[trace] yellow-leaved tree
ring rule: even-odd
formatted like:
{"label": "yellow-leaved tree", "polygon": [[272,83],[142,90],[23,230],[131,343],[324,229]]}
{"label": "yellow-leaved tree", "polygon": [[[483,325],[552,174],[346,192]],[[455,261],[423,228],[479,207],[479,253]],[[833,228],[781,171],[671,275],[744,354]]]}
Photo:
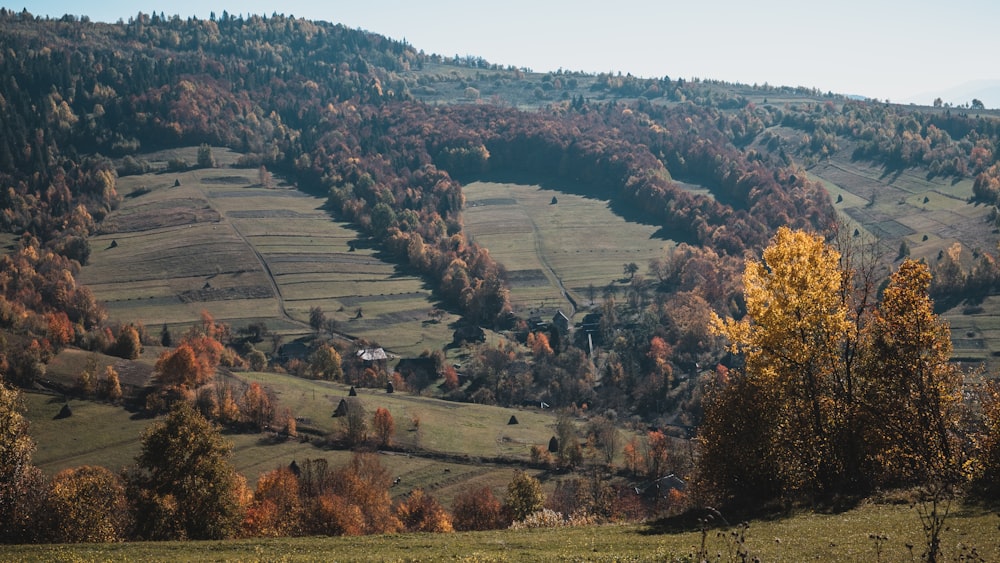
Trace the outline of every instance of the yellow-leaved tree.
{"label": "yellow-leaved tree", "polygon": [[23,413],[25,409],[19,392],[5,385],[2,372],[0,374],[0,543],[23,543],[31,540],[35,525],[33,521],[38,503],[42,497],[43,485],[40,470],[32,464],[32,460],[35,444],[29,433],[29,423]]}
{"label": "yellow-leaved tree", "polygon": [[964,455],[956,439],[963,413],[961,401],[963,374],[950,360],[952,350],[948,326],[932,311],[929,268],[923,263],[906,259],[892,275],[877,305],[874,301],[872,260],[860,267],[852,257],[843,255],[817,235],[780,228],[760,260],[748,260],[743,279],[747,314],[741,319],[712,318],[712,330],[728,339],[730,351],[742,359],[742,366],[720,373],[719,382],[706,396],[704,422],[700,430],[699,483],[704,494],[718,502],[756,502],[782,496],[800,497],[841,493],[857,494],[876,486],[912,485],[957,478]]}
{"label": "yellow-leaved tree", "polygon": [[931,282],[930,271],[926,263],[905,259],[890,279],[877,310],[865,329],[865,347],[861,399],[872,463],[882,485],[905,485],[922,483],[931,478],[956,479],[959,466],[959,447],[956,438],[961,415],[962,372],[950,361],[952,350],[949,325],[935,314],[928,293]]}
{"label": "yellow-leaved tree", "polygon": [[[717,414],[732,418],[742,412],[749,420],[731,422],[740,436],[730,434],[730,438],[753,442],[738,445],[759,453],[758,462],[749,465],[764,480],[776,480],[784,490],[824,490],[838,480],[843,472],[843,458],[834,446],[845,412],[833,395],[843,343],[850,335],[852,328],[842,296],[840,254],[817,235],[781,227],[763,254],[763,260],[748,260],[743,278],[747,315],[741,319],[722,319],[713,314],[713,331],[729,339],[730,350],[744,358],[743,372],[733,376],[747,379],[738,383],[754,405],[733,405],[734,396],[723,400],[730,412]],[[725,436],[714,436],[715,441],[727,441]]]}

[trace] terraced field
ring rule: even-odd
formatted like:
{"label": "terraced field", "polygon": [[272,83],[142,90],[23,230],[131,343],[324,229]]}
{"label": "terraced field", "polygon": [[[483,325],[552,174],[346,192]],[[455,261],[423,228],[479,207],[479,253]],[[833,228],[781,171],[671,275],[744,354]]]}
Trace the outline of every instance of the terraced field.
{"label": "terraced field", "polygon": [[[973,252],[980,250],[997,253],[1000,237],[989,220],[989,207],[971,203],[973,181],[969,178],[954,183],[950,178],[929,178],[921,170],[906,170],[891,174],[870,165],[839,157],[810,168],[811,176],[824,182],[836,207],[852,226],[879,239],[889,261],[896,256],[902,242],[906,242],[912,258],[923,259],[933,266],[940,254],[957,242],[963,246],[963,256],[970,267]],[[996,371],[1000,364],[1000,298],[990,297],[976,307],[959,306],[942,314],[951,325],[954,350],[953,357],[960,361],[976,363],[986,362],[990,371]]]}
{"label": "terraced field", "polygon": [[398,355],[415,354],[442,346],[451,340],[450,315],[438,322],[427,322],[436,302],[422,280],[379,258],[364,238],[348,224],[335,221],[323,208],[324,201],[280,182],[275,188],[259,185],[257,170],[224,167],[238,157],[232,152],[216,149],[220,167],[173,173],[164,171],[119,179],[119,189],[126,196],[123,204],[102,223],[100,233],[91,239],[92,259],[80,277],[107,306],[112,319],[142,322],[151,327],[168,326],[182,328],[198,320],[203,309],[236,328],[260,321],[287,338],[306,333],[309,308],[320,306],[343,334],[377,341]]}

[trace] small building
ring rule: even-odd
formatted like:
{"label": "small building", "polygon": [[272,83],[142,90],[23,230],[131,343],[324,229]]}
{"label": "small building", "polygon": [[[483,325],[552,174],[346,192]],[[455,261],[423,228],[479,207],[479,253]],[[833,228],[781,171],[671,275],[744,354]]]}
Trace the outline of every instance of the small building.
{"label": "small building", "polygon": [[581,324],[581,328],[584,332],[593,333],[600,331],[600,325],[603,315],[601,312],[591,312],[584,316]]}
{"label": "small building", "polygon": [[635,494],[644,496],[666,498],[669,494],[671,490],[685,491],[686,487],[686,482],[672,473],[639,486],[634,487]]}
{"label": "small building", "polygon": [[437,379],[437,365],[433,357],[418,357],[416,358],[404,358],[400,359],[395,369],[398,373],[406,379],[414,376],[425,379]]}
{"label": "small building", "polygon": [[358,358],[365,362],[370,362],[385,361],[389,358],[383,348],[380,347],[376,348],[364,348],[357,351],[356,354]]}
{"label": "small building", "polygon": [[308,343],[303,339],[297,339],[293,341],[282,345],[278,348],[278,359],[282,362],[286,362],[293,359],[305,360],[311,355],[312,351]]}
{"label": "small building", "polygon": [[535,315],[528,318],[526,322],[527,322],[527,327],[530,332],[536,332],[547,331],[549,324],[545,321],[539,316]]}

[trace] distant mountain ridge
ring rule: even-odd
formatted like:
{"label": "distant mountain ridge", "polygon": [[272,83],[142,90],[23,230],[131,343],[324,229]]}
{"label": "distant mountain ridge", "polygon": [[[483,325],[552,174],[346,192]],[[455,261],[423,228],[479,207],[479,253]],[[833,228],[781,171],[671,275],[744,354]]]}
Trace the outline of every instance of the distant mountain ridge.
{"label": "distant mountain ridge", "polygon": [[1000,78],[970,81],[947,89],[927,92],[902,100],[905,103],[915,103],[919,105],[931,105],[936,98],[941,98],[944,103],[954,106],[962,106],[970,104],[974,98],[982,101],[986,109],[1000,109]]}

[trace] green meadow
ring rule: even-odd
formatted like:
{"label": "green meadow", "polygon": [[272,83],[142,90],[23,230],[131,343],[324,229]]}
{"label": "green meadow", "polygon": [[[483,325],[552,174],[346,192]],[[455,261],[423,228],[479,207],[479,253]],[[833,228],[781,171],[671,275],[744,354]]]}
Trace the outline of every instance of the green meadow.
{"label": "green meadow", "polygon": [[595,302],[600,301],[602,290],[611,283],[621,284],[624,264],[635,262],[641,275],[651,259],[664,256],[675,243],[658,237],[656,226],[631,222],[611,210],[610,202],[532,185],[485,182],[476,182],[465,186],[466,205],[463,215],[466,232],[471,239],[489,249],[491,256],[506,267],[511,284],[511,299],[515,312],[524,315],[536,311],[550,316],[560,309],[573,320],[571,313],[588,308],[591,304],[589,287],[593,286]]}
{"label": "green meadow", "polygon": [[[416,487],[430,491],[449,507],[452,498],[467,487],[489,485],[500,493],[517,471],[529,462],[531,446],[546,446],[555,432],[556,418],[550,410],[516,409],[447,401],[400,392],[390,394],[381,389],[360,389],[356,390],[369,422],[377,408],[387,408],[396,424],[391,446],[380,454],[381,461],[402,483],[396,494],[403,494]],[[235,379],[237,384],[259,383],[273,393],[279,413],[288,412],[297,418],[299,438],[280,438],[274,433],[229,434],[225,437],[233,444],[233,464],[253,486],[260,474],[304,459],[325,458],[334,466],[344,465],[352,453],[332,447],[325,439],[341,434],[343,419],[332,417],[340,401],[348,397],[349,387],[339,383],[299,378],[291,375],[259,372],[240,372],[217,377]],[[111,404],[37,393],[24,393],[28,417],[31,422],[31,434],[38,445],[33,460],[47,475],[78,465],[101,465],[116,471],[132,463],[140,448],[140,434],[153,421]],[[139,362],[127,362],[77,351],[60,353],[49,376],[66,384],[89,360],[123,369],[129,364],[149,362],[156,352],[149,350]],[[65,403],[73,410],[70,418],[56,418]],[[577,420],[581,430],[586,420]],[[518,423],[510,424],[512,416]]]}
{"label": "green meadow", "polygon": [[[497,561],[693,562],[703,558],[708,561],[823,562],[920,561],[925,544],[916,511],[905,504],[865,504],[839,513],[805,513],[759,521],[742,530],[734,526],[697,531],[675,532],[655,524],[611,525],[501,531],[345,537],[276,538],[212,542],[142,542],[118,544],[40,545],[6,546],[3,559],[11,561],[94,561],[117,560],[170,561]],[[942,561],[1000,561],[1000,543],[996,515],[975,507],[954,506],[948,529],[942,533]]]}

